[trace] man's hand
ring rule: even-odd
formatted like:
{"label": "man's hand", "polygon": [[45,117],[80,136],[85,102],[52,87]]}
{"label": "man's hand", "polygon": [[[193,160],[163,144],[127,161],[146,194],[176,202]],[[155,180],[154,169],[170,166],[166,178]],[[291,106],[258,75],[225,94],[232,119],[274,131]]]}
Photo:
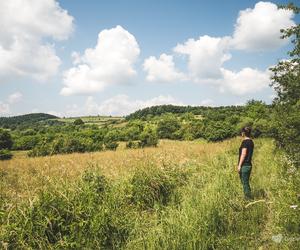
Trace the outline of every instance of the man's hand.
{"label": "man's hand", "polygon": [[240,173],[241,167],[239,165],[237,168],[238,173]]}

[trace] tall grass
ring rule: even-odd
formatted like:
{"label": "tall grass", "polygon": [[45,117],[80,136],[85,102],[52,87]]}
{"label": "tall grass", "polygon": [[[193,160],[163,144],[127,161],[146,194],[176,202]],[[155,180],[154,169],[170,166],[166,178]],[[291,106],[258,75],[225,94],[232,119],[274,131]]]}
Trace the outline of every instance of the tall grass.
{"label": "tall grass", "polygon": [[[236,154],[239,142],[236,138],[222,143],[182,142],[163,141],[158,148],[127,150],[45,158],[37,159],[14,159],[15,163],[23,166],[23,171],[12,166],[1,166],[0,173],[1,182],[0,227],[0,246],[4,249],[28,248],[35,249],[297,249],[300,244],[299,183],[300,185],[299,171],[285,161],[283,156],[275,152],[272,141],[265,139],[256,141],[254,164],[251,179],[251,185],[256,201],[251,203],[244,201],[241,184],[236,170],[237,158]],[[50,160],[54,164],[47,169],[29,164],[38,163],[48,164]],[[74,170],[65,162],[73,158]],[[281,234],[281,243],[271,239]],[[24,184],[31,175],[33,180],[29,181],[24,191]],[[67,167],[68,172],[58,172]],[[14,197],[11,192],[15,193],[19,198]],[[299,205],[294,208],[290,205]],[[29,187],[34,190],[29,192]]]}

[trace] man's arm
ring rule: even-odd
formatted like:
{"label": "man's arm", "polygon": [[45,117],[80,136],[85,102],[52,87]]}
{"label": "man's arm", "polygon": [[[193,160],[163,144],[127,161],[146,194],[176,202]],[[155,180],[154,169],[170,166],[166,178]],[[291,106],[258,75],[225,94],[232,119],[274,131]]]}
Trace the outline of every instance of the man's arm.
{"label": "man's arm", "polygon": [[245,159],[247,152],[247,148],[242,148],[241,156],[240,159],[237,170],[238,170],[239,173],[241,168],[241,167]]}

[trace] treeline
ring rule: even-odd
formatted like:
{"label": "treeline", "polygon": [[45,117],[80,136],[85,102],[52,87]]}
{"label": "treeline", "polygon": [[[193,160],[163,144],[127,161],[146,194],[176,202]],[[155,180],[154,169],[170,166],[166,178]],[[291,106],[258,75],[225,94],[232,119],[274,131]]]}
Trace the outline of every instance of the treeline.
{"label": "treeline", "polygon": [[[182,140],[187,140],[204,139],[211,142],[218,141],[233,137],[240,134],[240,130],[243,126],[248,125],[253,126],[254,137],[263,136],[271,136],[273,129],[272,123],[270,122],[272,111],[271,107],[260,101],[251,100],[244,107],[222,107],[214,108],[210,107],[205,110],[205,116],[194,112],[175,113],[165,112],[165,106],[167,110],[171,110],[172,105],[154,107],[147,110],[148,114],[144,117],[134,119],[132,118],[121,124],[115,125],[113,124],[100,127],[95,124],[85,124],[81,119],[77,119],[72,123],[57,122],[51,123],[53,120],[47,120],[36,122],[27,122],[2,132],[10,135],[12,141],[11,146],[4,149],[21,150],[27,150],[29,156],[41,156],[79,152],[89,152],[105,150],[116,150],[120,142],[125,142],[127,148],[138,148],[152,146],[157,146],[159,139]],[[149,110],[161,110],[160,115],[149,115]],[[179,106],[174,106],[175,111]]]}
{"label": "treeline", "polygon": [[45,121],[50,124],[54,124],[59,121],[50,120],[50,119],[54,119],[59,118],[53,115],[42,113],[30,113],[32,114],[27,114],[23,115],[8,117],[0,117],[0,127],[12,129],[20,128],[24,127],[25,128],[29,126],[33,125],[38,122]]}
{"label": "treeline", "polygon": [[153,106],[138,110],[129,115],[125,117],[127,119],[125,120],[139,119],[146,120],[150,119],[155,116],[159,116],[166,113],[180,114],[187,113],[191,113],[195,115],[201,115],[207,117],[211,114],[221,114],[225,115],[229,113],[232,114],[230,115],[235,114],[239,115],[240,114],[244,111],[244,107],[242,106],[222,106],[218,107],[198,106],[186,106],[166,105],[159,105],[157,106]]}
{"label": "treeline", "polygon": [[[41,156],[79,152],[89,152],[105,150],[116,150],[120,141],[128,142],[126,144],[126,148],[134,148],[152,146],[156,146],[158,142],[158,138],[155,129],[151,125],[143,124],[131,123],[122,128],[110,126],[99,127],[96,125],[85,124],[80,118],[71,123],[59,123],[45,126],[45,123],[37,123],[32,126],[28,125],[25,129],[23,126],[13,130],[0,130],[0,148],[6,150],[27,150],[29,156]],[[2,147],[1,140],[4,142]]]}
{"label": "treeline", "polygon": [[[286,152],[290,162],[299,168],[300,166],[300,87],[300,25],[298,24],[294,26],[281,31],[283,39],[291,39],[293,47],[292,50],[288,52],[289,58],[280,62],[271,69],[273,73],[272,84],[277,94],[277,96],[274,101],[274,114],[273,118],[275,130],[273,134],[279,148],[283,149]],[[280,7],[293,10],[295,14],[299,14],[300,8],[292,4]]]}

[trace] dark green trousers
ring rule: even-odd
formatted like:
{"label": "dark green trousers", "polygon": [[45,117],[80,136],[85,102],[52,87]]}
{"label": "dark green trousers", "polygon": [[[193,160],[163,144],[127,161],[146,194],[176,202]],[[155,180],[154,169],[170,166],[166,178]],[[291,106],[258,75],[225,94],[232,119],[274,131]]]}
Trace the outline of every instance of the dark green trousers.
{"label": "dark green trousers", "polygon": [[252,168],[252,166],[250,165],[242,165],[239,175],[240,175],[240,179],[243,187],[244,195],[245,199],[252,199],[251,190],[249,182],[251,172]]}

